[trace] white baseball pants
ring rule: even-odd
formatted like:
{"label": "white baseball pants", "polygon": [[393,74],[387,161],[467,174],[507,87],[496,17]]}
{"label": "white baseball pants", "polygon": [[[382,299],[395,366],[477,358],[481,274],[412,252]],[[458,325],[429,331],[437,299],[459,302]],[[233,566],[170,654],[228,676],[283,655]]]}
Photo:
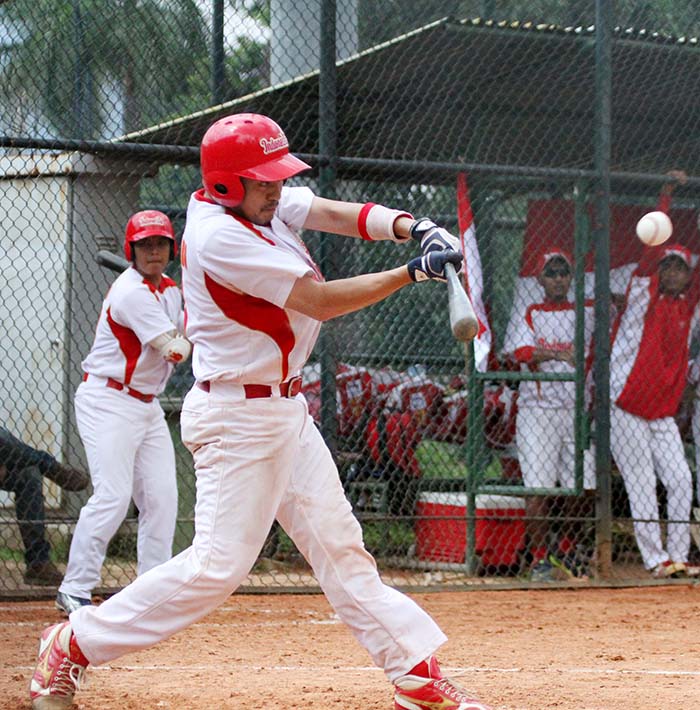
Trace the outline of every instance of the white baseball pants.
{"label": "white baseball pants", "polygon": [[244,581],[257,558],[275,516],[308,561],[332,607],[391,681],[430,655],[447,639],[432,618],[406,596],[381,582],[374,560],[363,546],[362,531],[346,498],[332,457],[308,412],[305,399],[300,395],[293,399],[278,398],[244,399],[240,387],[212,384],[208,394],[194,386],[185,399],[181,421],[183,440],[194,456],[197,479],[194,540],[191,547],[166,563],[146,573],[98,607],[84,607],[71,614],[71,622],[79,644],[91,663],[99,664],[152,645],[193,624],[218,606]]}
{"label": "white baseball pants", "polygon": [[[535,407],[526,405],[519,408],[516,418],[516,437],[519,461],[525,486],[551,488],[558,484],[565,488],[575,488],[575,459],[574,414],[572,409]],[[583,483],[585,489],[595,489],[595,465],[593,449],[589,448],[583,451]]]}
{"label": "white baseball pants", "polygon": [[691,421],[692,433],[695,449],[696,477],[696,488],[695,493],[697,506],[700,506],[700,399],[695,398],[692,417]]}
{"label": "white baseball pants", "polygon": [[59,591],[78,597],[89,598],[93,589],[99,584],[108,544],[125,518],[132,496],[139,512],[137,545],[138,575],[170,559],[177,515],[177,489],[175,455],[171,436],[161,407],[157,399],[146,403],[106,386],[95,378],[90,378],[79,386],[75,398],[75,409],[78,428],[86,453],[94,492],[81,511],[73,536],[66,573]]}
{"label": "white baseball pants", "polygon": [[[636,539],[646,569],[650,570],[669,559],[675,562],[687,562],[690,542],[689,520],[692,501],[692,477],[685,455],[685,451],[675,420],[671,417],[652,420],[647,420],[629,413],[614,405],[611,408],[611,449],[617,465],[623,478],[629,501]],[[666,490],[668,520],[667,531],[666,549],[662,542],[657,493],[657,475]]]}

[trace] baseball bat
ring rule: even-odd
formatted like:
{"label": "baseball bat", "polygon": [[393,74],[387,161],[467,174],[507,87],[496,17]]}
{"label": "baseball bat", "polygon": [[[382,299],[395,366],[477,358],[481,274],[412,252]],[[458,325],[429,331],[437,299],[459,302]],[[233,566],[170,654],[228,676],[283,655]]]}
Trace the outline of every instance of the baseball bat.
{"label": "baseball bat", "polygon": [[474,339],[478,332],[479,323],[470,300],[465,291],[452,263],[446,263],[444,269],[447,280],[449,315],[452,333],[456,340],[467,343]]}
{"label": "baseball bat", "polygon": [[96,260],[98,264],[115,272],[120,273],[126,270],[131,265],[125,258],[106,250],[99,250],[96,255]]}

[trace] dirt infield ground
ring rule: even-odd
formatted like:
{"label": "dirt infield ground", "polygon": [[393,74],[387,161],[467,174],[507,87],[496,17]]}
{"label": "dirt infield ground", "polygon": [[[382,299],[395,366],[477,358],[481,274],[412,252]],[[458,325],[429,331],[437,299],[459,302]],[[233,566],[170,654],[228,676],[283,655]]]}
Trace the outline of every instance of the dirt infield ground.
{"label": "dirt infield ground", "polygon": [[[635,589],[603,589],[453,592],[413,595],[442,625],[451,638],[439,654],[447,671],[499,710],[648,710],[657,709],[690,710],[700,707],[700,586],[670,586]],[[222,710],[232,708],[389,710],[392,706],[391,687],[320,595],[238,595],[193,627],[153,649],[125,657],[107,667],[90,669],[85,689],[75,697],[77,710]],[[59,618],[49,602],[5,603],[0,606],[0,708],[6,710],[28,709],[27,686],[41,629]]]}

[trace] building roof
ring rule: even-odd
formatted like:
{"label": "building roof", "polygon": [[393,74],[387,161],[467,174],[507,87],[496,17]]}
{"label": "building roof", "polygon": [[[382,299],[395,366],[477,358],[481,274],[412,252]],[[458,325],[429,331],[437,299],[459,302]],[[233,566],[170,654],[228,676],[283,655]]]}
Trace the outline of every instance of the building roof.
{"label": "building roof", "polygon": [[[544,168],[593,169],[594,161],[595,75],[595,28],[544,25],[444,18],[337,63],[337,155],[369,161],[361,171],[366,178],[374,160],[404,161],[403,175],[415,180],[425,172],[420,162],[443,163],[490,164]],[[677,38],[640,30],[616,28],[613,33],[612,118],[612,170],[659,174],[674,166],[700,175],[700,132],[698,128],[697,98],[700,94],[700,50],[697,39]],[[124,137],[123,141],[196,146],[209,125],[224,114],[250,111],[270,115],[284,128],[294,152],[310,156],[318,154],[319,71]],[[340,163],[339,174],[351,177],[359,167]]]}

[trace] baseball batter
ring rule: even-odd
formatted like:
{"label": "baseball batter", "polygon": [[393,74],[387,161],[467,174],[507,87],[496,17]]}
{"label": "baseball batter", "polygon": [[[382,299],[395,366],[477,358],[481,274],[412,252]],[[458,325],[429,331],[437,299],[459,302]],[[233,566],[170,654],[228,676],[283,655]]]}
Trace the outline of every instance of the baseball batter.
{"label": "baseball batter", "polygon": [[[693,270],[691,253],[678,243],[646,247],[628,287],[626,308],[617,327],[611,355],[611,446],[613,455],[624,481],[634,522],[635,537],[646,568],[656,577],[686,576],[689,572],[687,565],[690,540],[689,519],[692,501],[692,478],[681,437],[675,419],[686,382],[690,337],[699,324],[700,283]],[[662,542],[657,494],[657,477],[666,489],[668,523],[666,545]]]}
{"label": "baseball batter", "polygon": [[177,510],[176,468],[173,444],[157,395],[163,391],[176,363],[189,356],[190,344],[179,332],[183,330],[182,294],[173,280],[164,275],[165,268],[177,251],[172,224],[165,214],[154,209],[135,213],[127,223],[124,249],[131,266],[115,280],[103,303],[92,348],[83,363],[84,378],[75,395],[75,409],[78,428],[87,456],[94,492],[81,511],[71,544],[68,565],[56,599],[57,608],[67,614],[91,602],[92,589],[98,584],[108,544],[125,517],[132,497],[139,510],[137,553],[139,575],[171,558]]}
{"label": "baseball batter", "polygon": [[[575,383],[562,381],[523,381],[519,385],[518,413],[516,419],[516,435],[519,460],[525,487],[553,488],[558,485],[567,488],[575,487],[575,450],[574,443]],[[538,279],[544,293],[544,299],[529,306],[522,320],[514,330],[504,348],[527,370],[549,373],[575,374],[574,341],[576,322],[575,304],[568,296],[572,281],[572,257],[565,251],[553,249],[541,255]],[[560,566],[558,543],[550,550],[547,516],[552,499],[542,496],[532,496],[527,499],[528,531],[533,564],[531,577],[536,581],[546,581],[552,578],[552,566]],[[595,487],[594,459],[589,449],[584,454],[584,487],[589,490]],[[590,346],[593,329],[593,303],[587,300],[584,305],[584,340]],[[569,507],[579,507],[580,502],[569,498]]]}
{"label": "baseball batter", "polygon": [[[155,568],[98,607],[82,607],[71,614],[70,621],[43,632],[39,661],[30,689],[34,709],[69,706],[87,663],[99,664],[152,645],[195,622],[224,601],[249,574],[275,517],[309,562],[333,608],[395,685],[395,707],[416,710],[440,707],[467,710],[486,708],[442,676],[433,652],[447,639],[435,622],[409,598],[382,583],[374,561],[363,546],[362,531],[344,494],[336,467],[300,393],[300,373],[315,344],[321,322],[365,307],[385,298],[414,281],[444,278],[445,263],[461,264],[462,256],[450,248],[456,240],[442,229],[380,205],[347,203],[319,198],[305,187],[285,187],[284,180],[309,167],[289,153],[286,135],[273,120],[254,113],[225,117],[208,128],[200,147],[204,188],[190,198],[182,250],[183,286],[187,312],[187,335],[194,344],[193,366],[197,382],[184,401],[181,424],[183,439],[193,454],[197,478],[196,533],[191,547],[170,561]],[[296,232],[302,228],[371,240],[420,238],[423,254],[397,269],[326,282]]]}

